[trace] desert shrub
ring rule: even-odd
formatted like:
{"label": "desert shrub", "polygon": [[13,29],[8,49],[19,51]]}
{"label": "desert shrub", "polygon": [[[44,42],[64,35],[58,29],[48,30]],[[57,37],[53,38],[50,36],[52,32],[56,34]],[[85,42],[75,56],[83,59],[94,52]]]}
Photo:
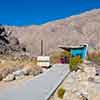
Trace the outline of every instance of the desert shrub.
{"label": "desert shrub", "polygon": [[65,56],[67,58],[66,61],[67,59],[66,63],[70,63],[69,62],[72,57],[69,51],[65,50],[64,50],[61,55],[64,59]]}
{"label": "desert shrub", "polygon": [[50,58],[50,62],[54,64],[55,63],[59,63],[61,58],[65,57],[66,56],[69,60],[71,57],[71,56],[70,52],[63,50],[65,51],[56,51],[51,54]]}
{"label": "desert shrub", "polygon": [[60,99],[64,99],[63,98],[65,92],[65,89],[64,88],[60,88],[57,93],[57,94]]}
{"label": "desert shrub", "polygon": [[53,64],[61,62],[60,61],[61,55],[61,51],[55,51],[51,53],[50,58],[50,62]]}
{"label": "desert shrub", "polygon": [[89,53],[87,57],[87,61],[88,60],[100,65],[100,52],[95,52],[97,51],[90,53]]}
{"label": "desert shrub", "polygon": [[71,55],[69,51],[65,50],[61,52],[61,56],[65,57],[63,56],[65,56],[69,58],[71,58]]}
{"label": "desert shrub", "polygon": [[75,56],[77,57],[73,57],[71,58],[69,63],[70,71],[73,71],[78,69],[78,64],[79,64],[83,62],[81,58],[79,57],[81,56]]}

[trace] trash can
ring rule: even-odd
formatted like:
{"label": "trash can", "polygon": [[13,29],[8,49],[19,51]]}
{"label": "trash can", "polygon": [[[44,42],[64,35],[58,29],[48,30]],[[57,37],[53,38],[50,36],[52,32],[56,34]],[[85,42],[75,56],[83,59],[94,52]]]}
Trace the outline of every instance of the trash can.
{"label": "trash can", "polygon": [[68,63],[68,60],[66,56],[64,56],[64,63]]}
{"label": "trash can", "polygon": [[60,59],[60,63],[63,64],[64,64],[64,57],[61,57]]}

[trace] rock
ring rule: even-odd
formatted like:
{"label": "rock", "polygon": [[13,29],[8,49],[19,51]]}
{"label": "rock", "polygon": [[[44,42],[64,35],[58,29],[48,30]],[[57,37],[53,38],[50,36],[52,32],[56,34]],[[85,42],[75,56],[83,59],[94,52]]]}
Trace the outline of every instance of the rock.
{"label": "rock", "polygon": [[96,71],[95,67],[87,67],[85,68],[85,72],[86,72],[88,76],[86,77],[95,77]]}
{"label": "rock", "polygon": [[9,73],[9,68],[5,68],[0,72],[2,73],[2,77],[5,78]]}
{"label": "rock", "polygon": [[67,84],[72,84],[76,81],[75,80],[70,74],[67,78]]}
{"label": "rock", "polygon": [[36,68],[32,70],[34,71],[32,72],[34,76],[35,76],[43,72],[42,69]]}
{"label": "rock", "polygon": [[96,71],[96,76],[100,76],[100,73],[97,73]]}
{"label": "rock", "polygon": [[100,67],[96,67],[96,76],[99,76],[100,74]]}
{"label": "rock", "polygon": [[6,61],[4,60],[0,60],[0,61],[3,65]]}
{"label": "rock", "polygon": [[76,73],[75,78],[79,81],[85,80],[84,81],[88,79],[87,74],[84,72],[80,70],[79,69]]}
{"label": "rock", "polygon": [[15,79],[23,79],[24,77],[24,75],[20,75],[22,76],[15,76]]}
{"label": "rock", "polygon": [[42,68],[43,72],[45,72],[49,69],[44,68]]}
{"label": "rock", "polygon": [[29,70],[27,68],[23,68],[25,69],[22,69],[23,73],[25,74],[23,75],[29,75]]}
{"label": "rock", "polygon": [[76,77],[76,72],[74,71],[70,73],[70,75],[74,80]]}
{"label": "rock", "polygon": [[24,75],[24,72],[22,70],[18,70],[14,72],[13,71],[13,75],[18,76]]}
{"label": "rock", "polygon": [[[80,100],[80,96],[75,95],[74,93],[68,92],[64,94],[63,100]],[[58,99],[57,98],[57,100],[58,100]]]}
{"label": "rock", "polygon": [[100,83],[100,76],[95,76],[94,81],[98,83]]}
{"label": "rock", "polygon": [[11,81],[15,80],[15,76],[12,74],[7,75],[9,76],[5,76],[7,77],[2,80],[4,81]]}
{"label": "rock", "polygon": [[85,94],[82,93],[80,94],[82,99],[84,100],[88,100],[88,93],[83,93]]}
{"label": "rock", "polygon": [[18,71],[13,72],[13,74],[15,77],[15,79],[21,79],[25,76],[23,71],[22,70],[18,70]]}
{"label": "rock", "polygon": [[23,70],[21,69],[22,70],[18,70],[14,72],[13,71],[13,75],[15,76],[15,79],[21,79],[25,76]]}
{"label": "rock", "polygon": [[93,77],[89,77],[88,79],[89,80],[87,81],[94,82],[94,78]]}
{"label": "rock", "polygon": [[23,74],[26,75],[32,75],[33,73],[32,72],[32,68],[28,67],[26,67],[22,69]]}

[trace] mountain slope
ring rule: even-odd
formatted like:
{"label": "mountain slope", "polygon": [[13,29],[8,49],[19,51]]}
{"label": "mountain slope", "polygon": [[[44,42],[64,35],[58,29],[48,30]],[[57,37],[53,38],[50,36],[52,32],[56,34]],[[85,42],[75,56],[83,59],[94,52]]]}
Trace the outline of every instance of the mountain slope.
{"label": "mountain slope", "polygon": [[5,26],[6,30],[12,31],[12,32],[11,36],[15,36],[19,41],[20,43],[26,46],[26,50],[30,52],[34,55],[39,55],[40,53],[40,43],[42,39],[44,42],[44,50],[45,54],[48,54],[58,48],[59,45],[75,45],[87,43],[89,44],[89,49],[93,49],[100,48],[100,40],[99,42],[100,36],[100,30],[99,32],[100,26],[100,9],[94,9],[94,10],[83,13],[82,14],[59,20],[58,20],[44,24],[39,26],[35,25],[24,27],[17,27]]}

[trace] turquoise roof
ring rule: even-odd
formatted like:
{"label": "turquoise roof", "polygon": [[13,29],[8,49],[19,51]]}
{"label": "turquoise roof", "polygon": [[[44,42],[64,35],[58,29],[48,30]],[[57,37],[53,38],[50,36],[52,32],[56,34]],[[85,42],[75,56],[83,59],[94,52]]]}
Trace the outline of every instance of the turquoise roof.
{"label": "turquoise roof", "polygon": [[87,46],[86,45],[83,45],[79,46],[71,46],[63,47],[59,47],[65,50],[68,50],[71,54],[73,56],[78,56],[78,55],[83,59],[85,59],[87,51]]}

